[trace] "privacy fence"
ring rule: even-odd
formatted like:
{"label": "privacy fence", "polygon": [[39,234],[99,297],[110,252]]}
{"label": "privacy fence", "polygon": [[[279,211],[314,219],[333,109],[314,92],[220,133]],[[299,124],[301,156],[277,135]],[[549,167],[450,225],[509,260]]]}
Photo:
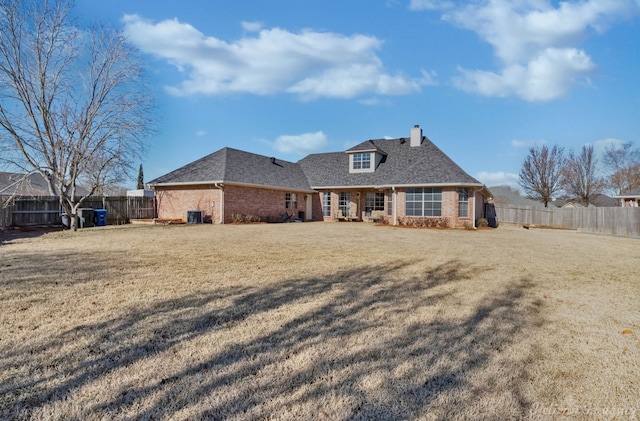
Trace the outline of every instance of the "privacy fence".
{"label": "privacy fence", "polygon": [[499,222],[512,223],[527,225],[536,225],[570,229],[578,229],[584,232],[620,236],[640,238],[640,208],[622,207],[561,208],[542,208],[526,206],[513,206],[496,204],[495,209]]}
{"label": "privacy fence", "polygon": [[[0,227],[18,226],[61,225],[63,209],[59,206],[59,199],[54,196],[18,197],[0,196]],[[113,225],[129,223],[131,219],[150,219],[156,217],[155,197],[141,197],[111,196],[109,197],[90,197],[82,203],[81,208],[105,209],[107,213],[107,224]]]}

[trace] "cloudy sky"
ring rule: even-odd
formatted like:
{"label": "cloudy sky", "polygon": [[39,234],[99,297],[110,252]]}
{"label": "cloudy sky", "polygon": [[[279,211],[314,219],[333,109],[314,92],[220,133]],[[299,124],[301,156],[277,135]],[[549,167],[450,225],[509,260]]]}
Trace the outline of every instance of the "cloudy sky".
{"label": "cloudy sky", "polygon": [[529,146],[544,143],[576,150],[585,144],[594,144],[597,150],[612,142],[632,141],[640,147],[640,0],[593,0],[558,2],[535,0],[457,2],[446,0],[273,0],[267,1],[77,0],[75,12],[84,23],[98,20],[123,30],[147,63],[160,117],[158,133],[150,142],[143,164],[147,181],[226,146],[295,162],[309,153],[342,151],[366,139],[409,136],[412,125],[419,124],[427,136],[466,171],[489,186],[517,183],[517,176]]}

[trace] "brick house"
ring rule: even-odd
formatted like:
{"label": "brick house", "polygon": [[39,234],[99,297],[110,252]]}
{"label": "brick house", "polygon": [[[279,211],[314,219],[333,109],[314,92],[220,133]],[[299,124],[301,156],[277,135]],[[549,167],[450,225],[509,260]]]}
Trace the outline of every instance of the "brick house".
{"label": "brick house", "polygon": [[636,188],[614,197],[615,199],[619,199],[620,203],[620,206],[625,207],[640,207],[640,188]]}
{"label": "brick house", "polygon": [[485,186],[465,172],[425,136],[419,126],[415,126],[408,138],[367,140],[344,152],[313,154],[293,163],[229,148],[225,148],[151,181],[149,185],[156,193],[159,219],[184,219],[190,210],[202,211],[205,221],[216,223],[230,223],[237,214],[257,216],[263,220],[277,220],[285,214],[299,220],[328,221],[346,220],[357,221],[377,221],[383,219],[393,225],[420,219],[445,219],[451,227],[475,226],[475,219],[484,217],[485,205],[491,194]]}

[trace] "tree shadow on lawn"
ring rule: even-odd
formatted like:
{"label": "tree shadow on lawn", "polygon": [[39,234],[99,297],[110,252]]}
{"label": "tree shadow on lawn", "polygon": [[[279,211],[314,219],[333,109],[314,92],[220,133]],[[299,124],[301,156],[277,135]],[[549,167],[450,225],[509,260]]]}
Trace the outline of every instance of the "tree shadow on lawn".
{"label": "tree shadow on lawn", "polygon": [[[533,282],[523,278],[501,291],[490,291],[482,305],[462,311],[460,317],[451,316],[448,306],[463,306],[456,293],[481,270],[452,260],[420,276],[402,277],[401,270],[406,263],[353,269],[322,278],[294,279],[248,289],[230,288],[163,301],[132,311],[129,315],[75,328],[36,346],[18,347],[3,356],[2,371],[27,364],[32,374],[12,377],[0,387],[0,416],[26,418],[59,408],[54,412],[68,418],[151,419],[165,418],[178,419],[272,418],[295,419],[325,417],[329,419],[411,419],[428,413],[438,418],[456,418],[473,407],[479,410],[496,395],[510,404],[501,414],[498,408],[484,408],[492,418],[525,416],[530,404],[521,389],[529,379],[524,362],[503,353],[507,348],[526,336],[525,330],[541,324],[540,302],[526,294]],[[271,317],[277,311],[286,313],[299,304],[310,308],[283,319],[283,323],[218,347],[176,370],[158,369],[158,374],[146,373],[150,381],[113,380],[105,381],[106,395],[73,403],[82,390],[147,359],[176,352],[180,346],[241,328],[258,316]],[[53,355],[45,368],[37,356],[45,351]],[[64,346],[75,341],[86,345],[69,349]],[[492,373],[502,363],[506,372]]]}

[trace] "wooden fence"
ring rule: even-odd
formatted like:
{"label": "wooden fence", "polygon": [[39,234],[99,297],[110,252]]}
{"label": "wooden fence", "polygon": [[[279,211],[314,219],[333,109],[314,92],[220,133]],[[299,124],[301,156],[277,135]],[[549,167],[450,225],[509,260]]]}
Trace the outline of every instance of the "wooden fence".
{"label": "wooden fence", "polygon": [[[10,197],[0,196],[0,227],[19,226],[60,225],[63,212],[59,204],[59,199],[54,196],[24,197]],[[155,197],[138,197],[112,196],[110,197],[91,197],[84,201],[80,207],[84,208],[103,209],[107,210],[107,224],[112,225],[129,223],[131,219],[150,219],[156,217]]]}
{"label": "wooden fence", "polygon": [[538,225],[580,230],[584,232],[620,236],[640,238],[640,208],[624,207],[600,207],[578,208],[542,208],[527,206],[495,205],[498,222],[513,223],[527,225]]}

